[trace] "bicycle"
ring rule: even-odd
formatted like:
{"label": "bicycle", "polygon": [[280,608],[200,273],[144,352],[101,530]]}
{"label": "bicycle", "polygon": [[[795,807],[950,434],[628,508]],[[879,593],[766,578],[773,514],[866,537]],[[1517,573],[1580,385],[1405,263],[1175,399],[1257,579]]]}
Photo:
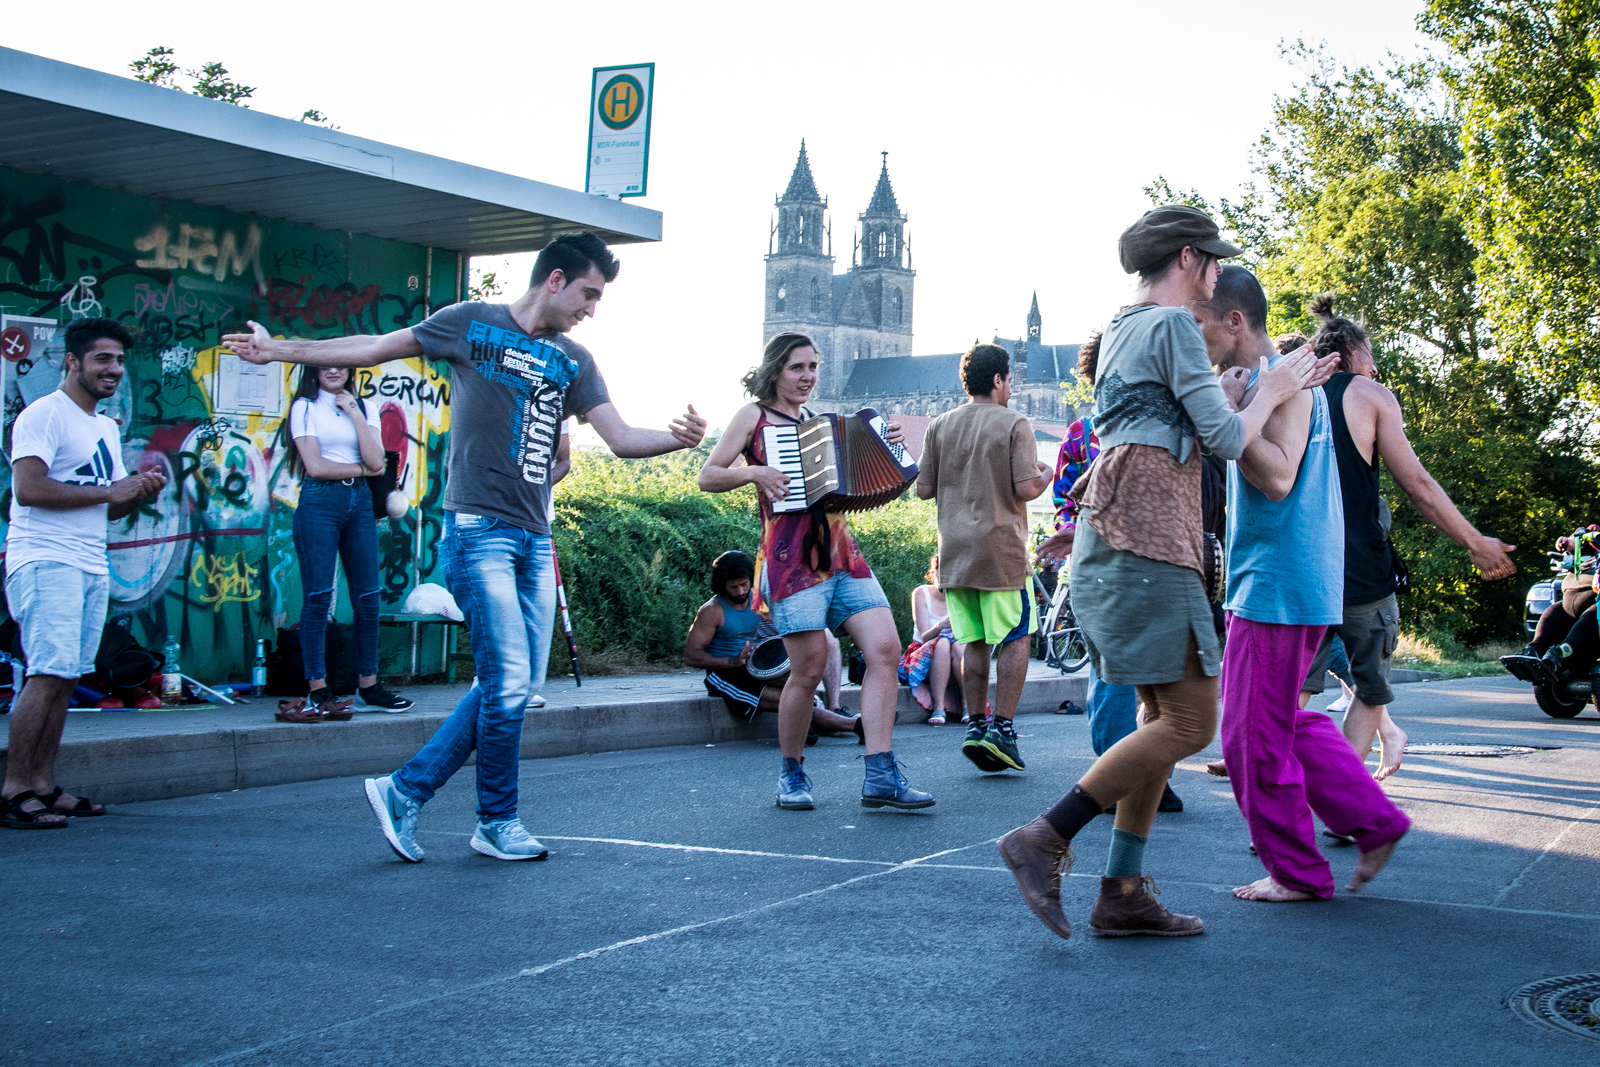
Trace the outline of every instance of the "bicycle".
{"label": "bicycle", "polygon": [[1089,649],[1081,628],[1072,612],[1069,595],[1070,575],[1064,565],[1058,575],[1054,591],[1042,616],[1040,634],[1044,650],[1043,660],[1049,665],[1057,667],[1063,674],[1072,674],[1083,668],[1089,660]]}

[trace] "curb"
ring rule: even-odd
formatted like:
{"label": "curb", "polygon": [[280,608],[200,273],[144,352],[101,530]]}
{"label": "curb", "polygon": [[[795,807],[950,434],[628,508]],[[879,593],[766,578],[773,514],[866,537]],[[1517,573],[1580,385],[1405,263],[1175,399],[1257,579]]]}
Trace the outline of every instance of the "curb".
{"label": "curb", "polygon": [[[63,741],[57,760],[57,778],[99,803],[118,804],[342,777],[387,773],[402,765],[428,740],[449,713],[448,709],[391,715],[362,715],[346,723],[308,725],[273,723],[268,710],[240,712],[261,719],[236,726],[180,729],[156,735]],[[776,737],[776,715],[763,715],[753,724],[731,718],[721,700],[698,696],[528,710],[519,754],[522,760],[661,747],[714,744]],[[1029,680],[1018,713],[1051,713],[1065,700],[1084,702],[1088,680],[1086,675]],[[903,685],[898,691],[896,725],[922,723],[927,716]],[[859,708],[860,690],[850,686],[841,695],[844,708]],[[0,747],[0,768],[7,750]]]}

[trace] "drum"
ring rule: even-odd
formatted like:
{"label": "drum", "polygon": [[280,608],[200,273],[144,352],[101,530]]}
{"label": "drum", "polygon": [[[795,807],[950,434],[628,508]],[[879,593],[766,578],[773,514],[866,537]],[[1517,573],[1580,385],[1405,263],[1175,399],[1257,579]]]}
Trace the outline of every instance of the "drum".
{"label": "drum", "polygon": [[1221,602],[1224,591],[1224,582],[1226,575],[1223,549],[1220,540],[1213,534],[1206,531],[1203,535],[1202,560],[1205,567],[1204,583],[1208,600],[1214,603]]}
{"label": "drum", "polygon": [[789,658],[781,636],[773,636],[762,641],[755,646],[745,666],[747,672],[752,678],[762,681],[772,680],[788,673],[790,666]]}

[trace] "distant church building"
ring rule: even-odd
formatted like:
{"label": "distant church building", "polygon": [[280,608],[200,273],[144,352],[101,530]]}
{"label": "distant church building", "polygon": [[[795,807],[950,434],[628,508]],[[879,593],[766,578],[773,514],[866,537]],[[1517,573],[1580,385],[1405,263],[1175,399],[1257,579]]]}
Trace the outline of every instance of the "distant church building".
{"label": "distant church building", "polygon": [[[788,187],[776,200],[777,216],[766,258],[766,298],[763,342],[782,331],[802,332],[812,337],[822,358],[820,380],[811,405],[819,410],[852,411],[865,407],[911,417],[919,424],[966,401],[959,375],[960,354],[912,356],[914,272],[904,230],[907,218],[901,213],[887,173],[887,152],[869,206],[859,217],[859,237],[853,240],[850,270],[835,275],[827,200],[817,192],[803,141]],[[993,340],[1012,353],[1013,407],[1040,425],[1045,440],[1052,439],[1079,414],[1063,400],[1062,385],[1073,381],[1079,345],[1044,345],[1036,293],[1026,321],[1026,338]]]}

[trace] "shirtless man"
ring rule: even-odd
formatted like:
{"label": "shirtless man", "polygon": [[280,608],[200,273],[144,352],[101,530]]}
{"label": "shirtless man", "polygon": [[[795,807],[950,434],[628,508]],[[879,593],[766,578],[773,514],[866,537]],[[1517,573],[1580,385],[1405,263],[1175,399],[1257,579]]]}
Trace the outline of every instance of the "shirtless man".
{"label": "shirtless man", "polygon": [[[1344,515],[1327,398],[1321,389],[1301,392],[1277,408],[1229,471],[1227,641],[1223,654],[1221,738],[1232,787],[1268,876],[1233,891],[1239,899],[1285,902],[1332,897],[1335,888],[1331,868],[1316,846],[1313,810],[1333,832],[1354,838],[1362,856],[1348,888],[1356,892],[1380,871],[1411,823],[1378,786],[1328,716],[1299,708],[1299,686],[1329,627],[1341,622],[1344,566]],[[1266,331],[1267,298],[1253,275],[1242,267],[1225,266],[1210,299],[1192,306],[1213,362],[1223,369],[1223,386],[1237,402],[1248,399],[1246,373],[1265,358],[1282,359]]]}

